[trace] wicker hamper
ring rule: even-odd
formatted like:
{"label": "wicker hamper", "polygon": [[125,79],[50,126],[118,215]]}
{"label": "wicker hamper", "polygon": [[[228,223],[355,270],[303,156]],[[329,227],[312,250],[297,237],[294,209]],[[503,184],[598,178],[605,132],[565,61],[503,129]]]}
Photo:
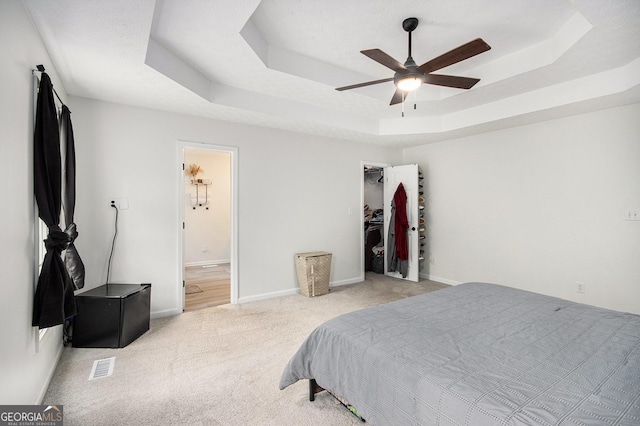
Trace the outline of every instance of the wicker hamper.
{"label": "wicker hamper", "polygon": [[295,262],[297,275],[301,294],[307,297],[313,297],[326,294],[329,292],[330,271],[331,267],[332,253],[320,251],[319,252],[299,253],[295,255]]}

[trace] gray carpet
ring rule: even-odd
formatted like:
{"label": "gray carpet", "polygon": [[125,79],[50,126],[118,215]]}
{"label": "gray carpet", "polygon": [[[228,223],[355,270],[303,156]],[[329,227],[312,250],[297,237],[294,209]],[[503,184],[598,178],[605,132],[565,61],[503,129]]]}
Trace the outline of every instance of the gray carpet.
{"label": "gray carpet", "polygon": [[[278,390],[280,375],[286,363],[309,333],[321,323],[340,314],[447,287],[443,284],[430,281],[411,283],[368,272],[366,282],[333,288],[329,294],[312,298],[297,295],[239,305],[226,305],[185,313],[181,315],[152,321],[150,330],[127,347],[120,349],[99,349],[65,348],[42,404],[63,404],[65,425],[358,425],[362,423],[324,391],[318,395],[315,402],[308,402],[308,381],[299,382],[282,391]],[[93,361],[116,356],[113,376],[88,381]]]}

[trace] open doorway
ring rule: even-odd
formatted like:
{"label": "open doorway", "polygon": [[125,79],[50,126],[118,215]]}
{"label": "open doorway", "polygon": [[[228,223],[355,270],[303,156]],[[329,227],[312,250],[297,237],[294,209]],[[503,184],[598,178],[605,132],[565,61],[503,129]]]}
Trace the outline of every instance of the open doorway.
{"label": "open doorway", "polygon": [[[418,283],[424,254],[425,236],[424,200],[421,181],[422,177],[417,164],[391,166],[387,164],[367,162],[363,161],[361,165],[362,174],[361,178],[362,186],[361,195],[364,226],[361,229],[361,252],[362,280],[367,272],[377,273]],[[405,244],[408,257],[402,271],[394,259],[389,258],[388,244],[394,247],[394,242],[388,242],[389,230],[394,219],[392,203],[394,196],[398,191],[402,192],[406,198],[406,218],[408,225]]]}
{"label": "open doorway", "polygon": [[193,143],[179,142],[180,177],[181,240],[180,267],[181,283],[180,296],[184,312],[231,303],[237,303],[237,266],[236,198],[235,192],[237,152],[236,148]]}
{"label": "open doorway", "polygon": [[362,161],[361,166],[361,181],[362,185],[361,196],[361,210],[363,217],[363,225],[361,229],[362,235],[361,253],[362,279],[364,279],[367,272],[371,272],[384,274],[384,258],[383,205],[384,197],[383,186],[384,168],[389,164]]}

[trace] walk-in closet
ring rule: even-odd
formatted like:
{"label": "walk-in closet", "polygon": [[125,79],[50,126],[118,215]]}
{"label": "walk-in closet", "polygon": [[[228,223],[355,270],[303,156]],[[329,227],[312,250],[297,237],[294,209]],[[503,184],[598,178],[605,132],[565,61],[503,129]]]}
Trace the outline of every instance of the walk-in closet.
{"label": "walk-in closet", "polygon": [[363,250],[364,271],[378,273],[417,282],[424,262],[426,230],[426,209],[423,188],[423,175],[417,164],[396,166],[363,165],[363,223],[364,229]]}
{"label": "walk-in closet", "polygon": [[383,188],[384,168],[377,166],[364,166],[364,209],[363,213],[364,227],[364,268],[365,272],[371,271],[377,273],[384,274],[384,224],[383,205],[384,199]]}

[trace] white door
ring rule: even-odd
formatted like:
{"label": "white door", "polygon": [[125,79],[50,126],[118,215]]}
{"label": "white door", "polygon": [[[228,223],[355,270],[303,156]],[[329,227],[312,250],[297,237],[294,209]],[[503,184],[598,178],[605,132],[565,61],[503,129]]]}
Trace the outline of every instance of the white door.
{"label": "white door", "polygon": [[403,185],[407,198],[407,216],[409,227],[407,234],[408,253],[409,257],[408,262],[408,271],[407,275],[404,279],[416,282],[419,280],[419,261],[420,235],[419,231],[420,227],[419,206],[419,177],[418,166],[414,164],[408,165],[388,167],[384,167],[384,221],[385,263],[384,267],[385,275],[398,278],[403,278],[399,272],[388,272],[388,263],[391,253],[388,245],[389,227],[394,225],[390,223],[391,215],[391,204],[400,183]]}

